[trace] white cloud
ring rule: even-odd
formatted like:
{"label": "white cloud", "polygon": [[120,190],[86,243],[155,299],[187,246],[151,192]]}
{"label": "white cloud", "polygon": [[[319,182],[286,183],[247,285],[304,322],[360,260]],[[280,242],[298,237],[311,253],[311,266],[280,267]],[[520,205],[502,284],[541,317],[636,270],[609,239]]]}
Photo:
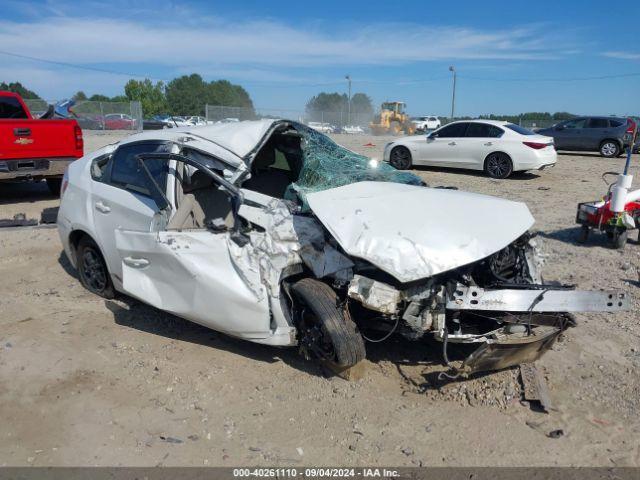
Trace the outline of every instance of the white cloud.
{"label": "white cloud", "polygon": [[601,54],[606,57],[619,59],[630,60],[640,60],[640,53],[620,51],[608,51]]}
{"label": "white cloud", "polygon": [[[303,67],[393,65],[440,60],[484,59],[489,60],[531,60],[552,58],[556,56],[540,39],[544,37],[534,27],[484,31],[468,28],[440,26],[374,25],[333,32],[312,30],[302,27],[294,27],[271,21],[226,22],[220,19],[207,18],[193,24],[140,21],[124,19],[58,16],[26,22],[0,22],[0,49],[55,61],[84,64],[128,64],[134,67],[146,64],[185,70],[201,70],[213,65],[242,66],[247,67],[264,66]],[[402,31],[401,35],[380,35],[390,31]]]}

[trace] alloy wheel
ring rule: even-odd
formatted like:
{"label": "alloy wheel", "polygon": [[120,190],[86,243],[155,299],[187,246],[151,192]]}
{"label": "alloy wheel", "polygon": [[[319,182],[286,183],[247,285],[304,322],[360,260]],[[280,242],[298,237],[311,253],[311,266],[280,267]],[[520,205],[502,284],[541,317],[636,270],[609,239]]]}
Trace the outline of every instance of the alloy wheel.
{"label": "alloy wheel", "polygon": [[98,252],[92,248],[88,247],[84,249],[82,257],[83,263],[82,274],[87,284],[93,289],[98,292],[103,291],[107,286],[107,274],[101,258]]}
{"label": "alloy wheel", "polygon": [[392,151],[391,164],[396,168],[400,170],[408,169],[411,165],[411,157],[409,151],[405,148],[397,148]]}
{"label": "alloy wheel", "polygon": [[511,170],[511,166],[509,158],[503,155],[499,154],[491,154],[487,160],[486,170],[489,175],[494,178],[505,178],[509,175]]}

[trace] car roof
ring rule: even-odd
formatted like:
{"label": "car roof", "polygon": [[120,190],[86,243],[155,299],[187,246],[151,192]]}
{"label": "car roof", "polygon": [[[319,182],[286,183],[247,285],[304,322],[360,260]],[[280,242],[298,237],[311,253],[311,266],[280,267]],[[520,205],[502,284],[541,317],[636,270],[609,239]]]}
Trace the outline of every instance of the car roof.
{"label": "car roof", "polygon": [[[191,135],[188,141],[189,145],[217,156],[222,156],[224,160],[232,161],[237,164],[239,159],[245,158],[261,141],[274,124],[282,121],[275,119],[262,119],[260,120],[223,123],[212,125],[176,127],[169,129],[145,131],[128,137],[120,142],[121,145],[134,142],[148,140],[161,140],[182,142]],[[222,155],[220,147],[228,153],[234,154],[238,158],[233,159],[226,155]]]}
{"label": "car roof", "polygon": [[481,123],[498,126],[504,126],[512,123],[513,122],[495,120],[477,119],[468,119],[466,120],[460,120],[449,123],[443,126],[444,127],[448,125],[450,125],[458,123],[467,123],[472,122],[477,123]]}

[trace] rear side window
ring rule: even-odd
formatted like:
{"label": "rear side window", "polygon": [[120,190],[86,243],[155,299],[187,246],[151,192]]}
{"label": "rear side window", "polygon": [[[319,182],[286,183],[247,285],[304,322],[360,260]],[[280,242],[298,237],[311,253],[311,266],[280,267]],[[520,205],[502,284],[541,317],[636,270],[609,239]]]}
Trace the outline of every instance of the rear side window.
{"label": "rear side window", "polygon": [[522,135],[527,135],[527,136],[531,135],[535,135],[535,133],[530,130],[515,124],[506,124],[505,127],[508,128],[513,131]]}
{"label": "rear side window", "polygon": [[493,125],[481,123],[470,123],[466,131],[465,137],[480,138],[498,138],[504,133],[503,130]]}
{"label": "rear side window", "polygon": [[[146,142],[128,145],[124,145],[117,149],[113,156],[111,170],[110,183],[117,185],[134,192],[146,195],[150,195],[146,174],[135,158],[136,155],[147,153],[169,153],[171,149],[171,144],[163,142]],[[163,192],[166,191],[168,168],[168,162],[159,159],[145,160],[145,164],[152,176]]]}
{"label": "rear side window", "polygon": [[562,124],[561,125],[568,129],[576,129],[585,128],[586,120],[585,118],[580,118],[582,119],[577,119],[568,121]]}
{"label": "rear side window", "polygon": [[616,128],[614,127],[619,127],[625,124],[624,123],[624,122],[618,120],[610,119],[609,120],[610,126]]}
{"label": "rear side window", "polygon": [[609,126],[609,120],[607,119],[595,118],[590,118],[588,122],[587,123],[587,128],[608,128]]}
{"label": "rear side window", "polygon": [[17,98],[13,97],[0,97],[0,118],[5,119],[27,119],[28,117],[25,111],[20,103]]}
{"label": "rear side window", "polygon": [[457,123],[449,125],[444,127],[438,131],[438,137],[442,138],[463,137],[465,136],[465,132],[467,128],[468,123],[462,122],[464,123]]}

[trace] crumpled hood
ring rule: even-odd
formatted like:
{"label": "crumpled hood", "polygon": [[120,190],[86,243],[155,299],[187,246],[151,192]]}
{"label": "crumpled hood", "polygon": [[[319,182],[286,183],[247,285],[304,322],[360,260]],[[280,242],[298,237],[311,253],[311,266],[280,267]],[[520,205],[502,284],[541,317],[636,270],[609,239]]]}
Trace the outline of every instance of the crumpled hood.
{"label": "crumpled hood", "polygon": [[402,184],[377,182],[361,182],[308,194],[307,199],[311,209],[348,255],[366,260],[404,283],[429,277],[482,259],[502,249],[528,230],[535,222],[526,204],[483,195],[452,190],[428,188]]}

